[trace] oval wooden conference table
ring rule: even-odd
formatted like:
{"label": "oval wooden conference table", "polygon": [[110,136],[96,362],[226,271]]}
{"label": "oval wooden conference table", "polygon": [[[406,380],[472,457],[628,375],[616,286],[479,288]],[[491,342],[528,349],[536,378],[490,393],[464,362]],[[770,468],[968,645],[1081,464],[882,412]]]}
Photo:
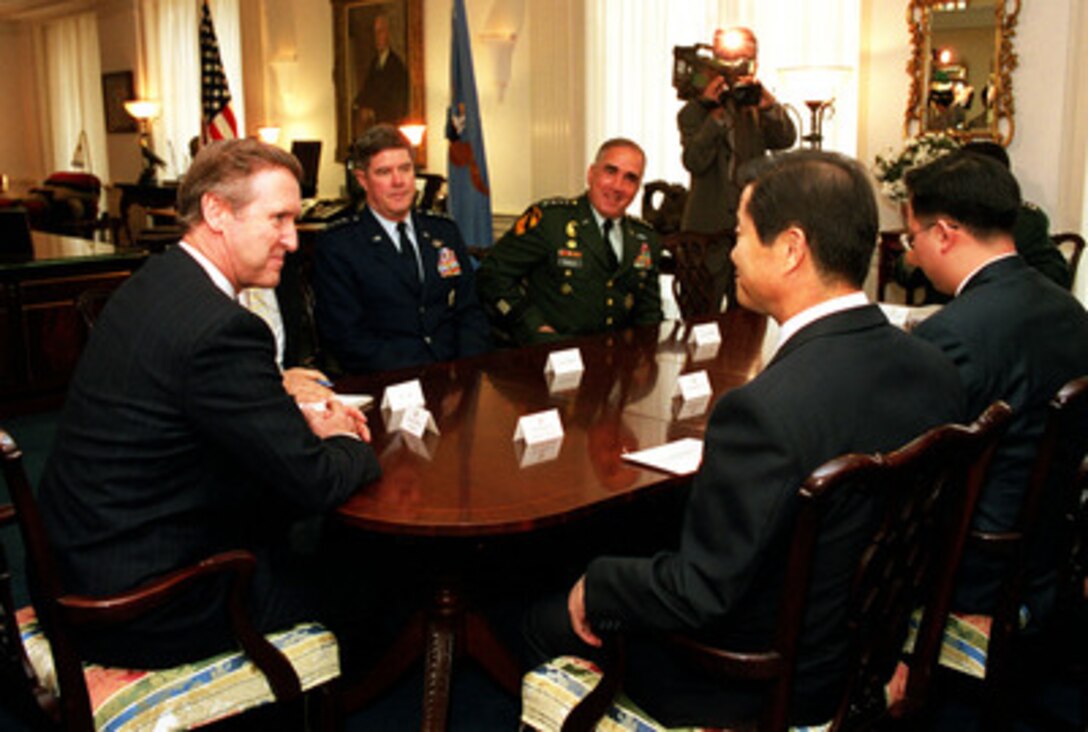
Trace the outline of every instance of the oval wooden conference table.
{"label": "oval wooden conference table", "polygon": [[[370,394],[376,403],[367,413],[383,472],[382,479],[362,489],[337,510],[338,519],[350,526],[412,542],[427,555],[425,570],[431,590],[428,605],[411,620],[369,676],[345,692],[348,709],[367,703],[396,681],[422,653],[424,661],[423,730],[446,728],[454,656],[470,655],[504,688],[517,695],[522,669],[465,599],[466,578],[483,547],[573,524],[589,516],[687,484],[690,476],[679,477],[629,463],[622,455],[684,437],[702,437],[714,401],[727,391],[745,383],[761,370],[776,329],[764,317],[735,307],[717,318],[723,341],[710,355],[690,344],[693,325],[677,322],[511,350],[413,369],[337,379],[337,392]],[[387,386],[418,378],[439,433],[417,438],[405,432],[386,430],[387,413],[379,409]],[[513,440],[519,416],[557,408],[565,432],[561,440],[541,448]],[[585,369],[576,386],[549,381],[544,374],[549,352],[578,347]],[[701,408],[674,397],[678,375],[705,370],[714,396]]]}

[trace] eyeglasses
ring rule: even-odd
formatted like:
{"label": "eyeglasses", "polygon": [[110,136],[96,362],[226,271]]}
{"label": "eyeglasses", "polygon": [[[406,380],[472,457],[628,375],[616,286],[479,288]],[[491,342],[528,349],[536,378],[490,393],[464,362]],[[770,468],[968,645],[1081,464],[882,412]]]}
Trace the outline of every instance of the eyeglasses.
{"label": "eyeglasses", "polygon": [[905,251],[911,251],[914,247],[914,240],[916,236],[941,223],[939,219],[923,226],[914,232],[906,231],[900,234],[899,239],[901,245]]}

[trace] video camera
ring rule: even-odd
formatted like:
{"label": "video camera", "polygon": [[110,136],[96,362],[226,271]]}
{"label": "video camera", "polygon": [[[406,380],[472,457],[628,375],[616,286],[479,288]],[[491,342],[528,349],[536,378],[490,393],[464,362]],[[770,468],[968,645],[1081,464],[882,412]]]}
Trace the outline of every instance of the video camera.
{"label": "video camera", "polygon": [[722,60],[715,55],[712,46],[705,44],[696,44],[691,46],[675,46],[673,50],[674,60],[672,83],[680,99],[686,101],[699,98],[715,75],[723,76],[725,85],[717,101],[719,105],[723,105],[732,98],[737,106],[752,106],[758,104],[762,96],[762,87],[757,81],[739,83],[740,79],[752,76],[755,63],[753,59]]}

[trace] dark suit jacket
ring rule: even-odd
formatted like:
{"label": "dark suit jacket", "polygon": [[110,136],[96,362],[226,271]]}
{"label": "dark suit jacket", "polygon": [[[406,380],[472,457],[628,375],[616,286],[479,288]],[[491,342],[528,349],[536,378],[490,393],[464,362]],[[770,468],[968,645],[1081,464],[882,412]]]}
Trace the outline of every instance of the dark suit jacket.
{"label": "dark suit jacket", "polygon": [[[593,627],[682,631],[731,648],[759,648],[769,641],[776,620],[796,504],[794,498],[805,477],[825,462],[844,453],[882,451],[899,447],[928,428],[960,418],[964,398],[954,370],[938,351],[892,327],[874,305],[822,317],[795,334],[754,381],[725,395],[715,406],[706,431],[703,464],[694,479],[678,551],[664,551],[651,558],[600,558],[590,563],[586,578],[586,607]],[[825,721],[831,717],[848,660],[845,610],[853,571],[876,514],[875,505],[836,506],[828,516],[820,538],[799,655],[795,709],[799,722]],[[738,685],[731,693],[702,673],[666,656],[641,663],[634,649],[631,654],[633,677],[625,690],[660,721],[669,725],[725,723],[751,713],[759,695]]]}
{"label": "dark suit jacket", "polygon": [[413,211],[412,220],[425,278],[420,295],[415,294],[409,284],[396,247],[368,208],[357,216],[326,232],[317,242],[314,257],[314,276],[317,324],[322,341],[344,370],[354,373],[382,371],[471,356],[490,350],[489,325],[477,298],[473,265],[454,221],[441,214]]}
{"label": "dark suit jacket", "polygon": [[[68,591],[95,595],[125,590],[225,549],[246,547],[261,551],[274,531],[269,519],[279,522],[330,510],[355,490],[380,475],[376,457],[368,445],[345,436],[322,440],[313,434],[296,404],[284,390],[274,359],[274,341],[264,321],[224,295],[186,251],[175,248],[154,257],[110,298],[95,326],[70,385],[56,441],[39,489],[41,510]],[[199,653],[204,623],[218,624],[220,592],[168,607],[157,619],[157,630],[170,634],[179,654]],[[253,599],[259,610],[260,592]]]}
{"label": "dark suit jacket", "polygon": [[[1003,531],[1014,527],[1045,420],[1046,404],[1068,380],[1088,373],[1088,314],[1073,296],[1027,265],[1021,257],[1013,256],[991,263],[976,274],[954,300],[922,323],[913,332],[942,349],[958,369],[967,394],[968,417],[973,418],[998,398],[1007,401],[1013,409],[1013,419],[998,449],[974,519],[974,527],[988,531]],[[956,609],[968,612],[993,612],[1000,569],[969,553],[965,557],[956,598]],[[1046,549],[1040,545],[1028,592],[1029,606],[1037,619],[1048,612],[1053,581],[1053,558],[1046,559]],[[1048,524],[1054,517],[1043,516]],[[1054,500],[1043,504],[1054,507]]]}

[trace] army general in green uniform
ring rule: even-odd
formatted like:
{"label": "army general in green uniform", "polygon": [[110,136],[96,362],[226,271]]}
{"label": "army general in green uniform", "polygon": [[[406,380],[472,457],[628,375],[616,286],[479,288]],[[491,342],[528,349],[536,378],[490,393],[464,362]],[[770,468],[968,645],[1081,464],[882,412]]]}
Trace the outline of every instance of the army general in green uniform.
{"label": "army general in green uniform", "polygon": [[496,325],[518,344],[523,344],[619,329],[627,326],[657,323],[662,319],[658,264],[661,248],[656,234],[646,223],[624,214],[640,187],[645,164],[645,154],[635,142],[617,137],[602,144],[587,173],[588,191],[577,199],[551,199],[532,205],[486,255],[477,275],[478,291]]}

